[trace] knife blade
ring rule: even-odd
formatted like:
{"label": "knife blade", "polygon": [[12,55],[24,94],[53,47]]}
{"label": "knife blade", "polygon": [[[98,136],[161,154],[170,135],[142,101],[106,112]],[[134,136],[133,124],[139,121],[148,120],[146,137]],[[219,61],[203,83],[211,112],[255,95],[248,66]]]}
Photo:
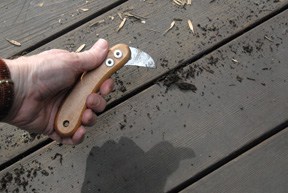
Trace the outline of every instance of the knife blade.
{"label": "knife blade", "polygon": [[107,57],[103,63],[97,68],[93,70],[88,72],[80,79],[69,93],[64,100],[57,113],[55,118],[54,127],[57,133],[62,137],[71,137],[81,125],[82,114],[86,109],[86,99],[89,94],[98,92],[103,82],[109,78],[117,71],[124,66],[135,66],[152,68],[156,68],[155,63],[151,56],[144,52],[136,48],[130,47],[124,44],[118,44],[109,49]]}

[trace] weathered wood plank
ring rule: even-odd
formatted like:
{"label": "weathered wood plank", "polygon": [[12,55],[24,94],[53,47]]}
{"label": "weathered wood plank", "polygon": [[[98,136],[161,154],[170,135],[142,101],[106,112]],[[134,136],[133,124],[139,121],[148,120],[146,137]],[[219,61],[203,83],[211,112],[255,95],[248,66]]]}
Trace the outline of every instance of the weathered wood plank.
{"label": "weathered wood plank", "polygon": [[50,144],[4,170],[0,173],[3,189],[10,192],[16,189],[40,192],[98,192],[165,192],[199,173],[208,167],[248,144],[285,121],[288,117],[287,84],[287,77],[288,69],[286,64],[288,44],[287,33],[288,26],[287,22],[288,10],[281,14],[196,62],[166,78],[166,84],[176,75],[186,83],[192,83],[197,87],[197,91],[183,91],[184,84],[179,81],[167,88],[160,83],[151,87],[103,114],[98,120],[98,124],[89,130],[86,140],[80,145],[75,147],[65,146],[60,147],[55,143]]}
{"label": "weathered wood plank", "polygon": [[[0,20],[1,25],[0,32],[0,57],[10,57],[14,54],[22,51],[62,31],[72,25],[92,15],[95,15],[113,4],[117,2],[123,2],[123,0],[103,1],[92,0],[90,1],[76,0],[72,1],[64,0],[53,0],[49,1],[41,0],[43,1],[37,0],[21,1],[15,0],[6,0],[0,2],[0,11],[1,15]],[[1,152],[0,157],[0,165],[19,154],[19,147],[23,153],[23,146],[26,146],[25,150],[39,143],[44,138],[38,137],[31,137],[29,134],[7,124],[0,124],[0,140],[2,141],[0,145]],[[16,40],[22,43],[21,47],[15,46],[6,41],[6,38]]]}
{"label": "weathered wood plank", "polygon": [[[214,1],[206,0],[193,2],[192,6],[188,6],[184,9],[175,6],[169,1],[145,1],[132,0],[103,15],[75,30],[36,50],[30,54],[37,53],[44,50],[52,48],[64,48],[72,51],[76,49],[85,42],[87,49],[100,37],[108,39],[112,45],[121,42],[128,43],[133,46],[137,46],[151,54],[156,61],[158,66],[157,70],[151,70],[136,68],[130,68],[122,69],[118,74],[118,89],[111,95],[112,101],[116,100],[140,87],[144,85],[175,67],[182,61],[187,60],[213,46],[217,43],[240,31],[245,27],[252,24],[271,13],[274,12],[287,5],[288,1],[284,0],[276,3],[273,1],[262,2],[240,1],[226,1],[222,0]],[[34,139],[31,144],[27,143],[23,144],[19,142],[23,135],[22,131],[14,131],[13,136],[17,142],[16,147],[4,144],[0,146],[8,146],[3,150],[3,154],[10,154],[11,148],[15,152],[23,152],[40,141]],[[122,12],[130,9],[130,12],[145,17],[145,24],[130,18],[119,33],[115,33],[121,21],[117,15],[118,12]],[[187,24],[187,19],[192,19],[195,27],[196,35],[193,35]],[[168,29],[173,19],[177,18],[176,27],[163,36],[164,31]],[[0,131],[2,137],[12,135],[8,129]],[[105,19],[105,22],[91,27],[91,24]],[[8,160],[0,156],[0,164]],[[114,21],[108,16],[115,16]]]}
{"label": "weathered wood plank", "polygon": [[[97,15],[97,13],[102,11],[111,5],[117,2],[125,2],[120,0],[101,1],[95,0],[86,1],[82,0],[72,0],[74,1],[66,0],[28,0],[23,1],[15,0],[2,0],[0,3],[0,11],[1,15],[0,20],[1,25],[0,32],[0,57],[9,57],[26,49],[64,30],[70,26],[92,15]],[[15,40],[21,43],[21,47],[14,46],[7,42],[5,38]]]}
{"label": "weathered wood plank", "polygon": [[251,192],[258,193],[256,192],[266,193],[264,192],[282,193],[287,192],[288,186],[287,182],[288,176],[288,167],[287,163],[288,157],[288,128],[273,137],[232,161],[223,167],[207,176],[181,192],[184,193],[198,192],[196,193],[207,192],[223,193],[227,192],[232,193],[239,192]]}

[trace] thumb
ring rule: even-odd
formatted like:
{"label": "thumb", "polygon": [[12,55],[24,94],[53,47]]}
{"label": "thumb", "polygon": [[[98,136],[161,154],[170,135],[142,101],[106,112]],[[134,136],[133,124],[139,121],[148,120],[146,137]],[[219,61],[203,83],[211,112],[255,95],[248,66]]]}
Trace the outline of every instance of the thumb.
{"label": "thumb", "polygon": [[81,66],[80,65],[80,70],[84,72],[84,71],[88,71],[94,69],[100,65],[101,65],[105,58],[106,58],[108,51],[109,48],[108,43],[107,41],[103,39],[99,39],[92,47],[92,48],[86,51],[80,53],[76,53],[80,62],[79,62]]}

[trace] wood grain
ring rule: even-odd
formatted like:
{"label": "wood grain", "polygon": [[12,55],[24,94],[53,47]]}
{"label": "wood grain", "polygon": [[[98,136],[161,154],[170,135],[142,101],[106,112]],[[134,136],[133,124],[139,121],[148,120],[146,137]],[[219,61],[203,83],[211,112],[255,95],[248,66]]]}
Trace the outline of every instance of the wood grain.
{"label": "wood grain", "polygon": [[223,193],[227,192],[231,193],[242,192],[259,192],[263,193],[267,192],[282,193],[287,191],[288,187],[287,183],[288,173],[287,158],[288,160],[288,129],[285,130],[256,147],[214,172],[199,181],[181,192],[181,193],[185,193],[198,192],[196,193],[207,192]]}
{"label": "wood grain", "polygon": [[[182,9],[167,1],[152,1],[140,2],[136,0],[130,0],[130,1],[104,14],[63,36],[54,40],[29,54],[35,54],[48,49],[55,48],[67,49],[74,52],[79,46],[85,43],[88,49],[99,37],[108,39],[111,45],[119,43],[126,43],[140,48],[150,54],[155,60],[157,65],[157,69],[150,70],[138,68],[124,68],[118,73],[116,81],[116,92],[112,93],[110,102],[117,100],[164,74],[185,61],[197,56],[225,39],[251,25],[270,14],[282,8],[287,5],[288,1],[284,0],[277,3],[273,1],[255,3],[248,1],[228,1],[220,0],[211,2],[210,0],[194,1],[192,6]],[[20,153],[25,151],[36,144],[33,140],[32,144],[28,144],[17,143],[14,148],[10,145],[4,144],[0,146],[5,146],[0,157],[0,163],[7,161],[2,155],[10,154],[11,151]],[[125,12],[127,10],[137,15],[144,16],[146,23],[144,24],[130,17],[120,32],[116,32],[121,21],[118,16],[117,12]],[[187,24],[186,19],[192,19],[195,26],[195,33],[194,36]],[[23,131],[15,131],[13,134],[13,141],[20,141]],[[169,27],[171,23],[176,18],[176,27],[171,30],[164,36],[162,35]],[[11,136],[10,130],[3,129],[0,136]],[[104,20],[106,22],[95,25],[94,24]],[[115,16],[113,21],[110,16]],[[1,144],[5,140],[0,140]]]}
{"label": "wood grain", "polygon": [[[57,34],[62,33],[71,26],[84,20],[94,15],[97,15],[108,7],[117,2],[125,2],[122,0],[111,0],[107,1],[89,0],[91,1],[75,0],[72,1],[68,0],[27,0],[23,1],[13,0],[2,0],[0,3],[0,11],[1,15],[0,20],[1,25],[0,32],[0,57],[10,57],[23,51],[42,42],[43,41],[57,37]],[[21,47],[14,46],[7,41],[5,38],[15,40],[21,43]]]}
{"label": "wood grain", "polygon": [[[280,124],[287,120],[288,115],[287,86],[287,77],[288,69],[286,64],[288,44],[287,35],[287,22],[288,10],[281,14],[201,59],[180,70],[176,71],[158,84],[152,86],[105,113],[99,117],[97,126],[90,128],[84,143],[76,147],[64,146],[59,147],[56,143],[52,143],[2,171],[0,175],[5,186],[3,189],[10,192],[16,189],[29,191],[33,190],[43,192],[61,192],[65,191],[74,192],[166,192],[239,149],[251,143]],[[190,90],[188,85],[194,85],[197,89]],[[177,81],[171,82],[177,75]]]}

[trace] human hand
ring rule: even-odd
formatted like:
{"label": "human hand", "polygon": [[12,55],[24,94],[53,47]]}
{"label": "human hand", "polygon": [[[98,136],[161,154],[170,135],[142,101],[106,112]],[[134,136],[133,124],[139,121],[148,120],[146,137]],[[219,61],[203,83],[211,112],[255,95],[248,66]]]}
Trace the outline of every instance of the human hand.
{"label": "human hand", "polygon": [[85,133],[85,126],[91,126],[95,124],[96,118],[96,113],[104,110],[106,106],[106,102],[103,97],[108,94],[113,90],[113,80],[109,79],[104,82],[100,89],[100,94],[95,93],[88,96],[86,102],[87,110],[84,111],[82,118],[82,124],[71,138],[62,138],[54,131],[54,120],[61,103],[67,93],[73,86],[76,81],[83,72],[97,68],[103,62],[107,55],[108,51],[108,45],[107,41],[100,39],[91,49],[80,53],[69,52],[64,50],[53,49],[36,55],[5,61],[11,72],[11,77],[14,82],[14,88],[15,96],[13,106],[4,121],[23,129],[29,132],[45,134],[58,142],[65,144],[77,144],[83,141]]}

